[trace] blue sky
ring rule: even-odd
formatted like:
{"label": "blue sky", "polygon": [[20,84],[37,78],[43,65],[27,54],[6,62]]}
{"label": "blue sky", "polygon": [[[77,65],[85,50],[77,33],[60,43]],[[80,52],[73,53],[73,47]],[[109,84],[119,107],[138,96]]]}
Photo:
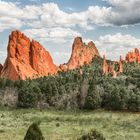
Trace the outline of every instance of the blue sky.
{"label": "blue sky", "polygon": [[51,54],[53,58],[55,63],[58,64],[67,62],[70,56],[73,41],[76,36],[81,36],[84,42],[89,42],[87,41],[93,40],[98,48],[101,55],[106,54],[108,59],[117,60],[121,54],[124,57],[127,52],[132,50],[136,47],[140,49],[140,0],[0,0],[0,63],[4,63],[7,53],[8,36],[12,30],[20,30],[26,34],[27,36],[40,42]]}

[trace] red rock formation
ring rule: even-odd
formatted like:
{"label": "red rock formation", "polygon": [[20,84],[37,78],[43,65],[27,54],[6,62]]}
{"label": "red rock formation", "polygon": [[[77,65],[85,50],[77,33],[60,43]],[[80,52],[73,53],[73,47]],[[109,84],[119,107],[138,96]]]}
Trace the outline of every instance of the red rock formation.
{"label": "red rock formation", "polygon": [[136,47],[134,51],[135,52],[129,52],[126,56],[126,62],[132,62],[139,63],[140,65],[140,53],[138,49]]}
{"label": "red rock formation", "polygon": [[67,71],[67,69],[68,69],[66,64],[62,64],[59,66],[61,72],[62,71]]}
{"label": "red rock formation", "polygon": [[50,55],[39,43],[33,40],[32,43],[28,37],[27,37],[22,33],[18,31],[13,31],[9,37],[8,52],[7,58],[4,65],[1,73],[1,77],[3,77],[14,80],[30,78],[34,78],[48,75],[49,74],[53,74],[57,72],[57,66],[55,65],[54,64]]}
{"label": "red rock formation", "polygon": [[3,68],[3,67],[0,63],[0,74],[1,76],[1,72]]}
{"label": "red rock formation", "polygon": [[138,64],[140,64],[140,55],[139,53],[138,60]]}
{"label": "red rock formation", "polygon": [[103,74],[108,74],[109,73],[111,68],[107,63],[105,55],[103,57]]}
{"label": "red rock formation", "polygon": [[114,69],[112,73],[113,78],[117,78],[117,73]]}
{"label": "red rock formation", "polygon": [[115,68],[115,64],[116,63],[110,64],[107,63],[105,55],[103,57],[103,74],[112,74],[113,79],[114,78],[118,77],[116,76],[124,71],[123,70],[122,58],[120,56],[120,61],[118,63],[118,71],[115,71],[114,66]]}
{"label": "red rock formation", "polygon": [[76,38],[75,38],[72,49],[72,53],[70,58],[67,64],[65,65],[67,65],[67,69],[75,69],[76,67],[83,66],[85,64],[89,64],[95,56],[99,56],[99,53],[96,47],[95,48],[95,44],[92,41],[90,42],[86,45],[83,43],[82,38],[78,37]]}
{"label": "red rock formation", "polygon": [[58,71],[56,71],[57,67],[54,64],[52,58],[49,53],[49,52],[44,49],[43,46],[42,46],[37,42],[33,40],[31,43],[31,65],[34,70],[40,75],[45,76],[43,75],[54,74]]}
{"label": "red rock formation", "polygon": [[123,68],[122,57],[120,55],[120,59],[118,63],[119,67],[119,68],[118,72],[121,73],[123,72]]}

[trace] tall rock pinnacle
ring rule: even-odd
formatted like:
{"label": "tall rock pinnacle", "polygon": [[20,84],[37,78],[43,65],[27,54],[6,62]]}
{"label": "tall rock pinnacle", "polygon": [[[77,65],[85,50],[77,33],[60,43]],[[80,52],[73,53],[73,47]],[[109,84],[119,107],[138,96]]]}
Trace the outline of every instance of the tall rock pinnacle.
{"label": "tall rock pinnacle", "polygon": [[118,63],[119,67],[119,73],[122,73],[123,71],[123,66],[122,61],[122,57],[120,55],[120,59]]}
{"label": "tall rock pinnacle", "polygon": [[85,42],[84,44],[81,37],[76,37],[78,38],[75,38],[72,48],[72,53],[70,58],[67,64],[66,64],[60,67],[66,67],[64,68],[68,67],[66,68],[70,70],[73,69],[77,68],[75,67],[84,66],[82,65],[87,64],[92,61],[92,60],[95,56],[99,56],[99,53],[95,45],[92,41],[87,44],[86,46]]}
{"label": "tall rock pinnacle", "polygon": [[1,73],[1,77],[2,77],[14,80],[30,78],[34,78],[43,76],[47,76],[49,74],[55,74],[57,71],[57,66],[54,64],[52,59],[49,53],[37,42],[33,40],[32,42],[31,40],[22,33],[19,31],[13,31],[9,37],[8,50],[8,52],[7,57],[2,70]]}
{"label": "tall rock pinnacle", "polygon": [[103,57],[103,74],[108,74],[109,72],[109,66],[106,60],[105,54]]}

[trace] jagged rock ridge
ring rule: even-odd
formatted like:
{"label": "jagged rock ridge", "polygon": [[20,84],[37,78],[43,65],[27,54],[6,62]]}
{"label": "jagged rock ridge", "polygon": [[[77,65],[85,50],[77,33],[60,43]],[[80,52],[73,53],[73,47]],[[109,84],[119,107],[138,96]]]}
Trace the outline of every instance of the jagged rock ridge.
{"label": "jagged rock ridge", "polygon": [[84,44],[81,37],[76,37],[78,38],[75,38],[72,48],[72,53],[70,58],[68,62],[68,63],[65,64],[60,66],[61,69],[64,70],[68,70],[66,69],[71,70],[77,68],[75,67],[83,66],[85,64],[89,64],[95,56],[99,56],[99,53],[95,45],[92,41],[87,44],[86,46],[85,42]]}
{"label": "jagged rock ridge", "polygon": [[[48,76],[50,74],[56,74],[58,70],[60,71],[64,71],[71,70],[84,65],[85,64],[89,64],[95,56],[99,56],[99,54],[98,50],[95,45],[92,41],[87,44],[83,43],[82,38],[80,37],[75,38],[72,48],[72,52],[71,56],[69,60],[66,64],[60,65],[59,68],[54,64],[52,58],[49,53],[50,52],[46,51],[40,43],[34,40],[31,41],[31,40],[22,33],[19,31],[13,31],[9,37],[8,50],[7,57],[5,62],[3,66],[0,64],[0,76],[4,78],[7,78],[12,80],[16,80],[20,79],[24,80],[28,78],[35,78],[44,76]],[[123,62],[122,58],[120,56],[120,60],[117,63],[118,67],[118,71],[115,71],[114,68],[115,63],[111,64],[111,65],[107,63],[105,56],[103,58],[103,74],[107,74],[111,73],[113,75],[114,79],[118,74],[123,72],[123,66],[122,62]],[[133,52],[129,52],[126,56],[126,62],[132,62],[139,63],[140,65],[140,53],[138,49],[136,48]],[[80,73],[82,74],[82,70]]]}
{"label": "jagged rock ridge", "polygon": [[13,31],[9,37],[8,50],[8,52],[7,57],[2,70],[1,73],[1,77],[2,77],[14,80],[30,78],[34,78],[43,76],[47,76],[49,74],[54,74],[56,73],[58,68],[57,67],[53,62],[53,61],[48,51],[47,51],[37,42],[33,40],[32,41],[22,33],[19,31]]}
{"label": "jagged rock ridge", "polygon": [[126,62],[132,62],[139,63],[140,65],[140,53],[138,48],[135,48],[134,52],[128,52],[126,56]]}
{"label": "jagged rock ridge", "polygon": [[[117,62],[113,62],[113,64],[108,64],[106,58],[104,54],[103,59],[103,69],[102,67],[103,71],[103,74],[112,74],[113,77],[116,78],[118,74],[119,75],[121,73],[123,73],[123,61],[121,56],[120,55],[120,60]],[[119,65],[118,66],[118,71],[115,70],[115,64]]]}

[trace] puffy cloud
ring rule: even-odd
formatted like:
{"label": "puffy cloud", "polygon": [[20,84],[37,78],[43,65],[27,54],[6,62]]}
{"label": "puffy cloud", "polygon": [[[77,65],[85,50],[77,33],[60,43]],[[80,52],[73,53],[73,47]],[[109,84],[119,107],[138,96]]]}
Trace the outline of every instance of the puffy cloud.
{"label": "puffy cloud", "polygon": [[12,2],[8,2],[2,1],[0,0],[0,16],[3,17],[8,17],[22,19],[33,19],[38,18],[38,16],[42,13],[41,8],[40,6],[31,5],[27,5],[24,7],[20,7],[22,6],[17,3]]}
{"label": "puffy cloud", "polygon": [[[84,29],[91,30],[89,29],[93,29],[93,25],[91,24],[98,24],[103,25],[101,24],[106,24],[105,19],[110,15],[111,9],[111,8],[95,6],[90,6],[86,11],[68,13],[63,11],[59,8],[57,4],[53,3],[44,3],[40,5],[37,6],[33,5],[28,5],[24,6],[24,7],[19,4],[11,2],[8,2],[0,1],[0,13],[1,17],[12,18],[18,20],[22,23],[23,27],[25,25],[31,27],[37,28],[41,28],[52,27],[50,28],[57,27],[74,27],[78,26]],[[9,26],[6,27],[9,28]]]}
{"label": "puffy cloud", "polygon": [[15,29],[19,29],[22,25],[23,23],[19,20],[15,18],[7,17],[1,17],[0,20],[0,32],[6,29],[11,29],[9,28]]}
{"label": "puffy cloud", "polygon": [[24,30],[24,33],[30,37],[34,39],[35,39],[39,40],[43,42],[43,41],[55,43],[63,43],[67,41],[71,40],[76,36],[81,36],[81,34],[76,31],[73,30],[69,28],[63,28],[57,27],[55,28],[49,28],[45,29],[47,28],[35,29],[28,29]]}
{"label": "puffy cloud", "polygon": [[124,35],[120,33],[116,33],[118,34],[112,35],[109,34],[104,36],[99,37],[99,38],[95,43],[101,54],[102,56],[103,54],[107,55],[108,58],[112,60],[113,59],[115,60],[119,58],[120,54],[121,55],[124,57],[128,51],[132,51],[134,47],[135,48],[139,48],[140,50],[140,39],[135,38],[135,37],[128,34]]}
{"label": "puffy cloud", "polygon": [[138,0],[103,0],[106,1],[110,4],[111,4],[112,10],[111,17],[108,17],[108,22],[114,25],[120,26],[123,25],[130,25],[139,24],[140,22],[140,1]]}
{"label": "puffy cloud", "polygon": [[19,17],[20,17],[20,16],[22,13],[22,11],[15,3],[2,1],[0,0],[0,15],[4,17],[4,16],[11,17],[16,17],[14,18]]}
{"label": "puffy cloud", "polygon": [[0,32],[6,29],[15,29],[15,28],[17,29],[27,24],[31,19],[36,19],[40,17],[37,17],[41,14],[41,10],[39,6],[33,6],[35,5],[28,6],[28,5],[22,8],[21,6],[16,3],[11,2],[7,2],[3,1],[0,0]]}
{"label": "puffy cloud", "polygon": [[[69,28],[78,26],[85,30],[88,30],[93,29],[94,25],[102,26],[117,25],[117,26],[124,25],[135,24],[140,23],[140,1],[138,0],[103,0],[110,4],[110,7],[90,6],[89,6],[87,10],[79,12],[73,12],[69,13],[65,12],[59,8],[57,4],[53,3],[44,3],[40,5],[27,5],[23,6],[22,7],[20,3],[8,2],[2,1],[0,0],[0,12],[1,18],[11,18],[11,23],[13,19],[14,21],[15,26],[19,27],[19,21],[20,23],[20,27],[25,26],[27,26],[31,28],[48,28],[63,27]],[[6,24],[8,29],[13,27],[6,23],[8,22],[6,21],[4,22],[0,21],[1,25],[1,32],[3,27],[5,23]],[[4,26],[3,30],[6,28]]]}
{"label": "puffy cloud", "polygon": [[87,10],[79,12],[75,12],[69,13],[63,11],[59,8],[57,4],[53,3],[45,3],[40,6],[42,13],[40,16],[40,20],[35,20],[29,24],[31,26],[38,27],[73,27],[78,26],[84,29],[88,30],[93,29],[94,24],[95,25],[102,26],[106,26],[113,25],[118,26],[134,24],[140,23],[140,1],[136,0],[127,0],[129,1],[123,0],[104,0],[107,1],[110,5],[110,7],[90,6],[89,6]]}
{"label": "puffy cloud", "polygon": [[111,8],[102,7],[96,6],[91,6],[85,11],[79,12],[67,13],[59,9],[58,5],[54,3],[46,3],[42,5],[42,13],[40,17],[40,21],[36,20],[32,23],[28,24],[31,26],[38,27],[72,27],[79,25],[78,26],[85,29],[93,29],[92,24],[104,24],[106,17],[110,16]]}
{"label": "puffy cloud", "polygon": [[102,0],[105,1],[111,4],[112,5],[118,7],[116,6],[121,7],[129,7],[127,8],[133,7],[137,7],[135,6],[139,7],[138,4],[139,6],[140,2],[139,0]]}

